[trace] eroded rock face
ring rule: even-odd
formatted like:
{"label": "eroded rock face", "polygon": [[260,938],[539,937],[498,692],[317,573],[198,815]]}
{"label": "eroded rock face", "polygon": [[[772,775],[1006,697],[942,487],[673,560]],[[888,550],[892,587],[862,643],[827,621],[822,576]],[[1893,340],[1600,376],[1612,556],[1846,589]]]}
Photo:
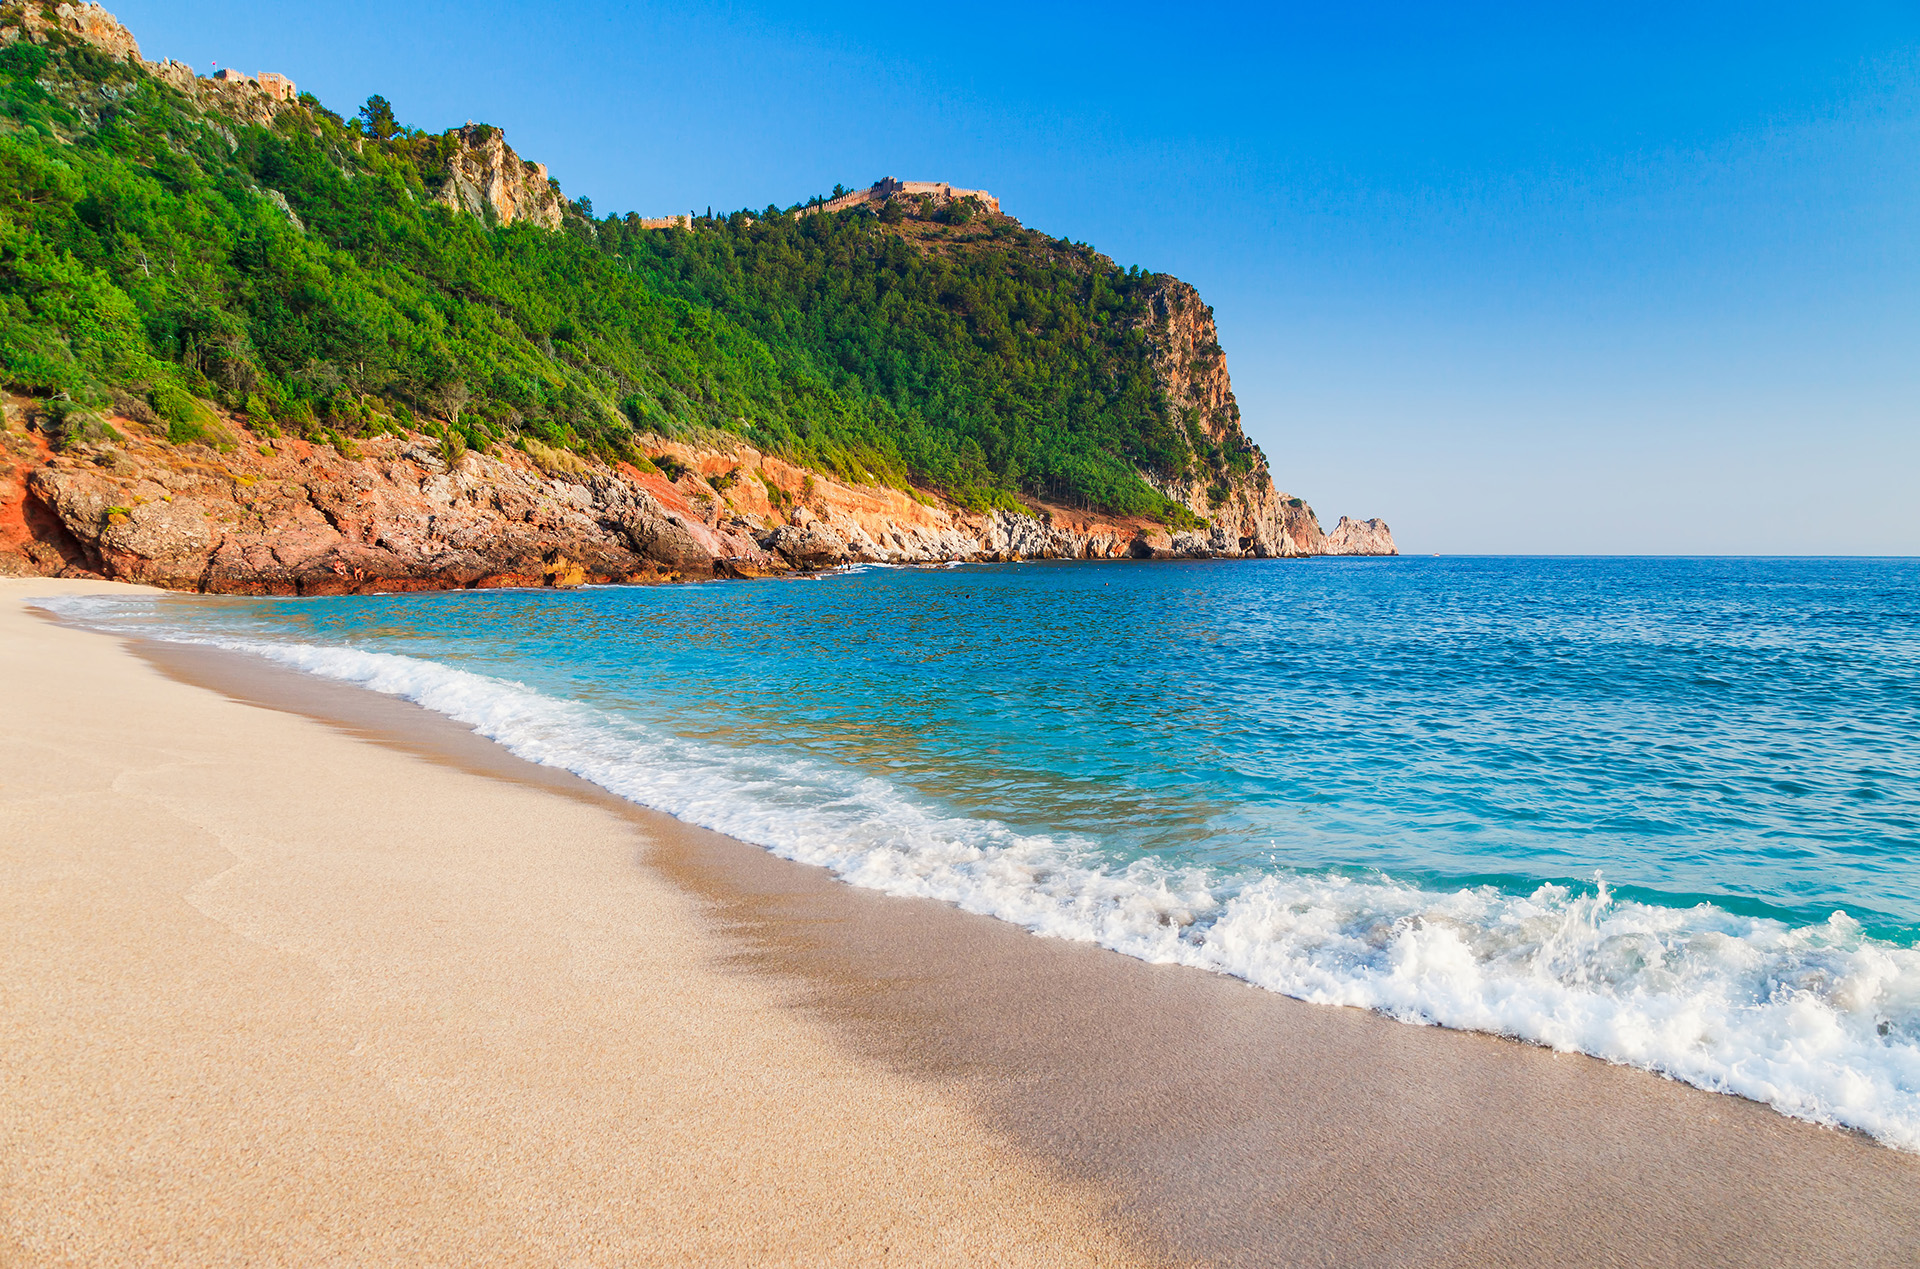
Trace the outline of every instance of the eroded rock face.
{"label": "eroded rock face", "polygon": [[469,124],[452,134],[458,145],[449,162],[444,183],[435,195],[436,200],[450,207],[484,218],[490,215],[503,225],[528,220],[550,230],[560,227],[563,211],[560,195],[550,184],[546,166],[522,160],[505,142],[501,130],[482,124]]}
{"label": "eroded rock face", "polygon": [[[331,447],[252,435],[238,417],[223,423],[240,442],[224,453],[199,445],[175,447],[124,415],[108,419],[117,441],[66,439],[63,453],[28,426],[32,404],[15,398],[0,436],[0,574],[101,576],[189,590],[297,594],[504,585],[528,586],[759,576],[869,562],[900,564],[1035,559],[1218,558],[1262,553],[1226,523],[1176,533],[1153,521],[1050,507],[979,514],[905,490],[843,484],[740,444],[718,449],[645,436],[640,444],[678,476],[628,466],[570,462],[570,471],[547,471],[519,451],[467,452],[448,465],[437,442],[415,436],[362,440],[344,456]],[[1343,520],[1333,535],[1321,539],[1310,508],[1281,501],[1275,522],[1301,531],[1267,554],[1392,553],[1392,537],[1381,522]]]}
{"label": "eroded rock face", "polygon": [[603,468],[586,482],[547,475],[518,453],[465,454],[449,469],[432,446],[392,436],[363,442],[354,458],[300,441],[262,442],[237,428],[245,443],[223,454],[201,446],[176,447],[150,436],[133,420],[118,418],[119,446],[77,445],[58,455],[41,447],[8,450],[13,461],[0,493],[13,495],[0,517],[0,553],[14,572],[77,572],[179,588],[239,593],[297,593],[507,584],[534,585],[707,576],[736,556],[743,571],[780,567],[747,533],[681,524],[675,513],[619,472]]}
{"label": "eroded rock face", "polygon": [[30,38],[40,38],[44,32],[55,31],[82,40],[116,60],[141,60],[140,50],[131,32],[98,3],[60,3],[51,7],[51,13],[40,3],[30,2],[5,7],[16,10],[15,17]]}
{"label": "eroded rock face", "polygon": [[[1155,522],[1036,505],[1036,514],[972,513],[905,490],[839,484],[743,447],[698,450],[649,439],[654,452],[673,451],[693,475],[680,481],[609,467],[561,478],[517,457],[485,459],[448,473],[430,445],[369,443],[362,468],[336,474],[331,452],[281,446],[264,465],[247,445],[216,462],[236,488],[224,491],[179,474],[195,462],[151,447],[59,458],[31,479],[15,454],[12,476],[0,472],[0,569],[94,569],[169,585],[282,589],[374,583],[464,585],[490,579],[535,580],[578,568],[583,577],[744,575],[857,560],[924,562],[969,559],[1288,556],[1394,553],[1391,534],[1380,521],[1348,521],[1327,536],[1310,506],[1275,487],[1265,457],[1244,433],[1213,315],[1193,286],[1164,275],[1153,282],[1142,323],[1156,380],[1181,423],[1199,434],[1212,470],[1176,479],[1145,477],[1207,524],[1173,533]],[[437,200],[493,222],[560,227],[566,206],[543,166],[520,159],[496,128],[472,123],[458,130]],[[97,3],[0,0],[0,41],[80,39],[116,59],[140,61],[133,35]],[[150,73],[228,118],[267,124],[284,112],[301,110],[285,77],[202,79],[181,62],[142,63]],[[830,205],[922,195],[936,202],[971,195],[996,216],[1000,207],[986,192],[888,180]],[[294,485],[302,492],[276,501],[252,491],[249,481]],[[298,230],[303,224],[282,193],[260,192]],[[237,142],[226,123],[209,122],[232,146]]]}
{"label": "eroded rock face", "polygon": [[1324,554],[1338,556],[1389,556],[1398,554],[1397,547],[1385,522],[1377,518],[1359,521],[1343,516],[1333,531],[1326,536]]}
{"label": "eroded rock face", "polygon": [[1180,421],[1197,425],[1209,448],[1219,453],[1230,468],[1227,476],[1197,475],[1184,482],[1147,477],[1162,493],[1209,521],[1204,550],[1215,555],[1265,557],[1311,556],[1324,553],[1324,535],[1310,506],[1275,487],[1263,452],[1245,435],[1213,314],[1193,286],[1168,276],[1148,295],[1148,314],[1142,328],[1151,349],[1155,377]]}

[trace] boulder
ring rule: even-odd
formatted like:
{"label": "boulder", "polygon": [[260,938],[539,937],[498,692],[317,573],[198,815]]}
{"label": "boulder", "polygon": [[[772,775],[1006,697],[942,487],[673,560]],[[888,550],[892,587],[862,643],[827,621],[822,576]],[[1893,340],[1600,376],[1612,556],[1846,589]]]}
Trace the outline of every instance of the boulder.
{"label": "boulder", "polygon": [[809,570],[835,567],[845,564],[849,558],[847,544],[839,535],[822,523],[815,521],[803,527],[788,524],[775,530],[764,540],[765,547],[779,555],[795,568]]}

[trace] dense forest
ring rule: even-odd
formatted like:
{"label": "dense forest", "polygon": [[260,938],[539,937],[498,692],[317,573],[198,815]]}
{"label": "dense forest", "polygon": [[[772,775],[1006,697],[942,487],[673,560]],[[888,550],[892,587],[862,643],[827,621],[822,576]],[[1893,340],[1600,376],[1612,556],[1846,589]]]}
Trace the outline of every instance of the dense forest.
{"label": "dense forest", "polygon": [[79,407],[150,411],[178,442],[220,438],[215,402],[260,428],[342,439],[390,429],[429,429],[473,447],[528,440],[644,463],[634,437],[726,431],[800,463],[847,478],[935,488],[967,506],[1016,506],[1021,495],[1190,524],[1192,515],[1148,486],[1141,470],[1176,477],[1203,460],[1153,380],[1145,331],[1147,295],[1160,280],[959,203],[934,210],[904,202],[812,216],[772,207],[656,230],[570,202],[558,231],[464,214],[433,199],[460,139],[402,127],[379,97],[348,121],[307,96],[263,122],[208,111],[141,67],[56,35],[43,46],[20,40],[0,48],[0,374],[11,388]]}

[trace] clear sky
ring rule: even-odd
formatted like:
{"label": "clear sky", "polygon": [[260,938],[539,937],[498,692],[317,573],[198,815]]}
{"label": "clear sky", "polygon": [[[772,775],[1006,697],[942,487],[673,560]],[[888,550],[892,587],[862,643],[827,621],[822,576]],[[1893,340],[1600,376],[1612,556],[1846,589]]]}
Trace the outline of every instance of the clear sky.
{"label": "clear sky", "polygon": [[378,91],[415,127],[487,121],[601,212],[781,206],[887,175],[987,187],[1024,223],[1193,282],[1215,308],[1248,430],[1268,453],[1277,481],[1321,512],[1387,518],[1406,552],[1920,553],[1920,4],[1643,4],[887,5],[820,2],[524,5],[367,0],[108,0],[151,56],[283,72],[344,115]]}

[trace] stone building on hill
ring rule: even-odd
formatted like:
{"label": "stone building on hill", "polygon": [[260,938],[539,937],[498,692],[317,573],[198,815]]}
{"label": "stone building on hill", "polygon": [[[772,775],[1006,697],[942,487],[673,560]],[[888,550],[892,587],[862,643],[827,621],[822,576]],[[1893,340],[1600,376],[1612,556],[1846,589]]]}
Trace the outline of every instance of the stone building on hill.
{"label": "stone building on hill", "polygon": [[980,204],[982,210],[993,215],[1001,214],[1000,202],[986,190],[958,188],[944,182],[916,181],[901,181],[891,177],[884,177],[867,189],[850,192],[813,207],[800,209],[796,215],[806,215],[818,211],[831,213],[863,205],[880,206],[896,196],[912,198],[925,197],[936,207],[961,199],[971,199]]}
{"label": "stone building on hill", "polygon": [[293,80],[274,72],[264,72],[254,77],[231,68],[223,68],[211,76],[214,81],[227,85],[236,86],[244,85],[256,88],[277,101],[293,101],[298,94]]}
{"label": "stone building on hill", "polygon": [[[868,188],[839,195],[825,202],[797,208],[793,213],[796,217],[804,217],[821,211],[832,213],[859,206],[870,206],[876,210],[895,197],[925,199],[929,210],[934,210],[951,202],[964,199],[974,200],[982,211],[991,215],[1002,215],[999,200],[985,190],[960,188],[944,182],[904,181],[886,176]],[[692,228],[692,216],[686,213],[661,217],[639,218],[639,226],[649,229]],[[755,218],[749,213],[749,224]]]}

